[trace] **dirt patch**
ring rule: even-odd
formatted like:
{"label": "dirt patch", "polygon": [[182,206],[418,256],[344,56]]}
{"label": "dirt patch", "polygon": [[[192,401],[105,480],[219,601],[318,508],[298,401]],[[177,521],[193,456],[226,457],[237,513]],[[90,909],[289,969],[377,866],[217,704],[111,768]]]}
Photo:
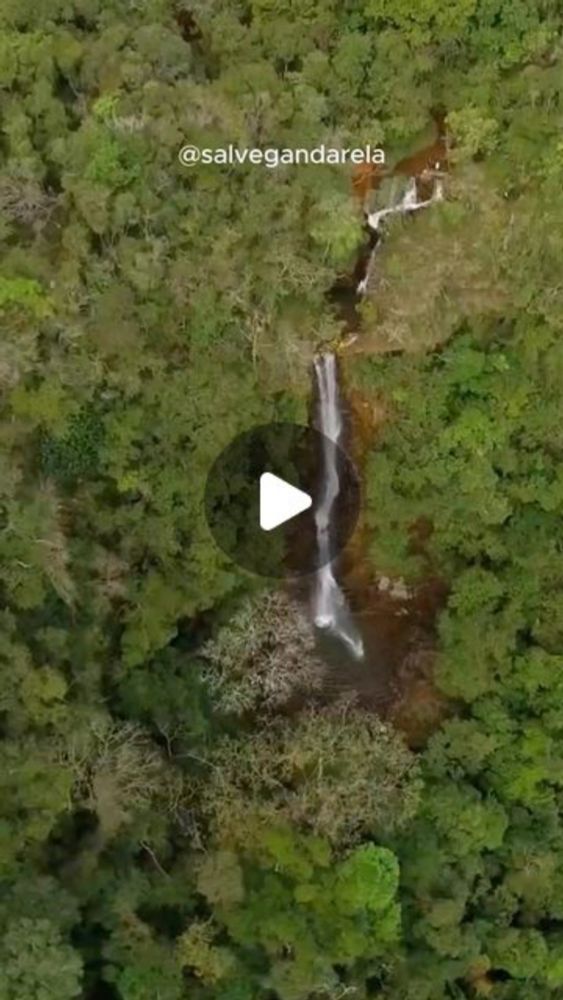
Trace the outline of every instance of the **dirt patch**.
{"label": "dirt patch", "polygon": [[448,586],[438,578],[429,578],[413,589],[407,588],[402,580],[391,580],[375,573],[364,556],[361,562],[352,562],[343,573],[344,589],[363,637],[365,651],[364,660],[330,665],[329,684],[332,690],[355,692],[361,704],[391,719],[405,734],[410,745],[420,747],[451,709],[449,701],[436,688],[433,678],[436,644],[436,622],[447,598]]}
{"label": "dirt patch", "polygon": [[454,705],[443,696],[436,688],[433,681],[435,658],[435,650],[431,642],[427,647],[423,638],[418,645],[414,644],[412,649],[403,660],[399,666],[397,674],[397,696],[390,706],[388,716],[396,727],[405,733],[409,745],[414,749],[421,749],[435,730],[439,727],[443,720],[453,713]]}

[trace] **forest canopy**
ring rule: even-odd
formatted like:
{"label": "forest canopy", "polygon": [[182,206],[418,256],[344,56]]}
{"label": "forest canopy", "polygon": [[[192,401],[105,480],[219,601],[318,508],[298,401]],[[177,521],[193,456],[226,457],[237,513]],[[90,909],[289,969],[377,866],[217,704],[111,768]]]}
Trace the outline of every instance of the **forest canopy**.
{"label": "forest canopy", "polygon": [[[419,0],[0,0],[0,593],[0,1000],[369,1000],[547,1000],[563,990],[563,519],[561,397],[563,393],[562,18],[558,0]],[[181,166],[181,145],[274,147],[383,146],[390,166],[433,138],[438,122],[448,142],[444,203],[386,226],[353,349],[341,355],[346,386],[382,419],[363,448],[365,551],[370,569],[415,588],[431,574],[447,594],[432,631],[433,683],[446,710],[421,747],[346,691],[330,691],[304,608],[289,594],[270,591],[230,562],[213,544],[202,510],[206,474],[220,449],[256,423],[308,418],[310,361],[321,345],[339,344],[347,331],[331,291],[352,272],[367,236],[351,170],[341,166]]]}

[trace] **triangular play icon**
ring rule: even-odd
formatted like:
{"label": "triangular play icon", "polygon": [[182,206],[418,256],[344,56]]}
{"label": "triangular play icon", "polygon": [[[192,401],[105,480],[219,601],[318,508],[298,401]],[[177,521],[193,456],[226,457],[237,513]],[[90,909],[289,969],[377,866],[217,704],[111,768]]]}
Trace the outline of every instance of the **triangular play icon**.
{"label": "triangular play icon", "polygon": [[265,531],[270,531],[306,510],[312,506],[312,499],[310,495],[292,485],[286,481],[271,473],[263,473],[260,477],[260,528]]}

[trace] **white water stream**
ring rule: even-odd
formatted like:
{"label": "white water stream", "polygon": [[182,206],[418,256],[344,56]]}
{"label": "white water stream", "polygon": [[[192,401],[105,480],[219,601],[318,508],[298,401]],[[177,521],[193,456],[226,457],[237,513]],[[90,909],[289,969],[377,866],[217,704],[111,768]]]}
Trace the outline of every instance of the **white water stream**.
{"label": "white water stream", "polygon": [[418,198],[416,178],[411,178],[401,198],[391,203],[388,207],[378,210],[367,215],[367,222],[372,230],[378,231],[382,220],[392,214],[403,214],[419,210],[428,206],[437,201],[442,201],[444,196],[442,179],[435,177],[432,194],[429,198],[419,201]]}
{"label": "white water stream", "polygon": [[[431,197],[418,201],[417,181],[415,177],[411,177],[400,199],[396,199],[393,192],[388,207],[366,214],[366,222],[371,229],[380,236],[382,220],[393,214],[404,214],[414,212],[426,207],[435,202],[443,201],[444,192],[442,179],[436,173]],[[375,256],[381,244],[379,238],[369,257],[363,278],[358,284],[356,291],[359,296],[364,296],[367,292],[374,267]],[[436,172],[439,168],[439,164],[435,164]]]}
{"label": "white water stream", "polygon": [[338,446],[343,431],[343,422],[336,361],[334,354],[328,353],[317,357],[314,362],[314,368],[318,393],[318,428],[323,436],[323,451],[322,460],[323,490],[315,515],[317,545],[321,566],[317,573],[313,597],[314,624],[320,629],[327,630],[348,647],[356,658],[362,658],[364,651],[362,637],[356,627],[345,597],[334,575],[332,564],[331,526],[333,508],[342,488],[338,463],[338,448],[332,447],[331,442]]}

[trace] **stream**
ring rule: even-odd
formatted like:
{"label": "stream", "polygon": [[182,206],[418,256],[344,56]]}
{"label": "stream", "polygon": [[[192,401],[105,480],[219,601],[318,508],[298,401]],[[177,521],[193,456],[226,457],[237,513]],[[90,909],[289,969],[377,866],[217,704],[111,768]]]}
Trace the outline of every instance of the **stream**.
{"label": "stream", "polygon": [[[321,467],[322,482],[321,499],[315,517],[316,541],[321,567],[314,578],[312,598],[312,613],[314,626],[357,663],[365,662],[367,646],[381,664],[383,644],[376,635],[366,636],[361,616],[354,613],[341,583],[335,561],[333,547],[337,501],[343,486],[338,465],[338,448],[332,448],[330,442],[341,446],[345,424],[345,402],[339,379],[339,368],[335,351],[321,353],[314,359],[313,372],[316,405],[313,422],[326,441],[323,451]],[[364,210],[368,244],[360,257],[353,275],[352,293],[354,297],[352,315],[357,317],[356,302],[367,293],[381,243],[384,238],[385,219],[396,214],[410,215],[444,199],[440,159],[434,151],[436,147],[429,147],[431,160],[426,157],[421,173],[408,176],[406,183],[392,183],[388,204],[373,211]],[[405,607],[394,606],[393,612],[403,616],[409,614]],[[401,162],[395,169],[394,175],[403,173]],[[349,316],[344,316],[350,329]]]}

